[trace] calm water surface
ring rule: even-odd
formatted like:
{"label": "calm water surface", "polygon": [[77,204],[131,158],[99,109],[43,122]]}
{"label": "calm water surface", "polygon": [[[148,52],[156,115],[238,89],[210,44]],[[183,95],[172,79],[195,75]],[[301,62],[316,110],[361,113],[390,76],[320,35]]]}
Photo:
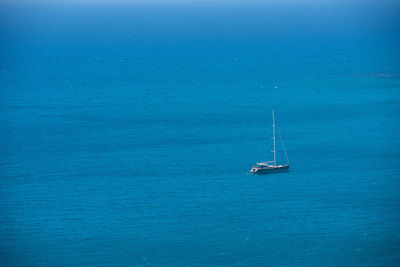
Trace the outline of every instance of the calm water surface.
{"label": "calm water surface", "polygon": [[[0,62],[0,176],[0,258],[3,266],[266,266],[396,266],[400,261],[400,144],[398,140],[400,132],[400,43],[398,6],[386,3],[366,5],[362,10],[353,5],[282,7],[271,4],[231,5],[181,5],[155,6],[135,4],[126,6],[45,4],[29,5],[3,4]],[[247,172],[253,163],[271,159],[271,108],[276,109],[278,123],[284,139],[291,164],[290,172],[259,176],[251,175]]]}

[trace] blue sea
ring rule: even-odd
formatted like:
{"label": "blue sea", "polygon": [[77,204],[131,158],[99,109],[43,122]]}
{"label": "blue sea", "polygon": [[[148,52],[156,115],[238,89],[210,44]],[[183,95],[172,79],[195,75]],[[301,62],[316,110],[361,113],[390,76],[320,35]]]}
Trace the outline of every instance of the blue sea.
{"label": "blue sea", "polygon": [[[400,5],[394,1],[276,1],[157,2],[33,1],[1,2],[0,14],[0,266],[400,266]],[[254,163],[272,159],[272,111],[273,107],[290,162],[290,171],[266,175],[253,175],[248,172]],[[277,143],[278,161],[284,163],[281,145]]]}

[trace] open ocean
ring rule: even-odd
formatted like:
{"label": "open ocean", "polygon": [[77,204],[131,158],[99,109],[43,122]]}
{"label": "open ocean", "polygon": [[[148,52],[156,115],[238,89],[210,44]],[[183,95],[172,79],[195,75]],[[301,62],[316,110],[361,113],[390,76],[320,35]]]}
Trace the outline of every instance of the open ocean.
{"label": "open ocean", "polygon": [[[0,3],[0,266],[384,266],[400,266],[400,5],[394,1],[306,2],[278,4],[273,1],[245,3],[118,3],[24,3],[20,1]],[[271,111],[273,107],[284,139],[291,166],[289,172],[266,175],[250,175],[249,170],[255,162],[271,160]]]}

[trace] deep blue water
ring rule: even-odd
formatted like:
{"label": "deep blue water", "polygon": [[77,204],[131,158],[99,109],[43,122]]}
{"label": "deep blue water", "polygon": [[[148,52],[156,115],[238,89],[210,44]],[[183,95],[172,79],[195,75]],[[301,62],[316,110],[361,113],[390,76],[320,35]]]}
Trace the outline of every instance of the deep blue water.
{"label": "deep blue water", "polygon": [[[370,2],[278,5],[272,2],[244,4],[93,4],[18,4],[2,3],[0,66],[0,257],[2,266],[161,266],[397,266],[400,261],[400,29],[399,5],[393,2]],[[278,124],[284,139],[291,165],[290,172],[259,176],[247,173],[253,163],[271,159],[271,108],[276,108]]]}

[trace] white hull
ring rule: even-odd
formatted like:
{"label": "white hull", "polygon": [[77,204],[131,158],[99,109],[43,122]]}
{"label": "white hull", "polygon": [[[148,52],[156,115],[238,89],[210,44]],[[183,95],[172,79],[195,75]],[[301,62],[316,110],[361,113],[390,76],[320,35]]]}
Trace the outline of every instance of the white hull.
{"label": "white hull", "polygon": [[279,165],[275,166],[265,167],[262,168],[254,167],[250,170],[252,173],[261,174],[275,172],[280,171],[284,171],[289,169],[289,165]]}

